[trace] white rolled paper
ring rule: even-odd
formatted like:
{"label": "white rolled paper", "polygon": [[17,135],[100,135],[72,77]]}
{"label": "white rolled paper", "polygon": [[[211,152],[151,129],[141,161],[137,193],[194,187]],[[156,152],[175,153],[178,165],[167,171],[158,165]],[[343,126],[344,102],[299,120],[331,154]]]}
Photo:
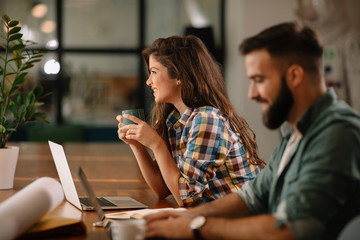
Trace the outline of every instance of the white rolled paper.
{"label": "white rolled paper", "polygon": [[36,180],[0,204],[0,240],[8,240],[16,238],[27,230],[39,220],[39,219],[59,205],[64,200],[64,195],[61,184],[55,179],[47,177],[43,177]]}

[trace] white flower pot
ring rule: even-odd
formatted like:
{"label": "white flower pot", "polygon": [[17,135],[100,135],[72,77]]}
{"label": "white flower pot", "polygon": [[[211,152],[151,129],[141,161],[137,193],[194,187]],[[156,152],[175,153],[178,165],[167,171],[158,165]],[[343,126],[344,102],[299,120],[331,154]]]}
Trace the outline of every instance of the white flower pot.
{"label": "white flower pot", "polygon": [[11,189],[13,188],[14,182],[15,171],[18,159],[19,151],[19,147],[15,146],[11,146],[9,147],[0,149],[0,190]]}

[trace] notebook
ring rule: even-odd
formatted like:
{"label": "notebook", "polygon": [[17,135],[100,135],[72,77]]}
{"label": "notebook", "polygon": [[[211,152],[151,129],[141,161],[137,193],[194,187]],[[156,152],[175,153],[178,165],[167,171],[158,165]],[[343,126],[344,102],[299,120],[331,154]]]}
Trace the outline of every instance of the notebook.
{"label": "notebook", "polygon": [[[60,180],[66,199],[72,204],[76,207],[81,210],[94,210],[94,207],[91,203],[87,197],[79,197],[76,189],[66,157],[64,150],[62,145],[55,143],[51,141],[48,141],[50,148],[56,167]],[[101,208],[106,210],[119,209],[134,209],[147,208],[148,206],[139,202],[134,199],[130,197],[124,196],[113,196],[109,197],[107,196],[105,197],[97,197],[101,205]]]}

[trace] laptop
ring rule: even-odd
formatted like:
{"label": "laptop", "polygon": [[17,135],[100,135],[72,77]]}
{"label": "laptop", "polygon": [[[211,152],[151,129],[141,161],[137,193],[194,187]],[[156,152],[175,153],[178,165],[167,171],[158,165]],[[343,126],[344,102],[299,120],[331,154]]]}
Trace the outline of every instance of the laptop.
{"label": "laptop", "polygon": [[[95,212],[96,211],[99,221],[94,223],[93,224],[94,227],[104,227],[104,228],[108,235],[111,240],[119,240],[124,239],[124,234],[127,236],[123,229],[124,227],[119,226],[125,222],[123,222],[107,220],[106,219],[103,209],[101,207],[97,197],[96,196],[84,172],[80,166],[78,170],[78,175],[81,182],[88,196],[90,201],[94,207]],[[143,235],[145,234],[145,228],[140,229],[142,230],[138,229],[142,232],[137,231],[137,235],[142,237],[138,237],[140,238],[135,237],[135,239],[144,239]],[[145,226],[145,221],[142,219],[138,219],[134,220],[126,220],[129,221],[138,221],[136,222],[142,221],[143,226]]]}
{"label": "laptop", "polygon": [[[48,141],[50,148],[56,167],[60,180],[66,199],[72,204],[76,207],[81,210],[94,210],[94,206],[92,205],[90,200],[86,197],[79,197],[76,189],[66,157],[64,150],[62,145],[55,143],[51,141]],[[133,209],[148,208],[145,204],[141,203],[130,197],[126,196],[116,196],[110,197],[97,197],[102,209],[106,210],[123,209]]]}

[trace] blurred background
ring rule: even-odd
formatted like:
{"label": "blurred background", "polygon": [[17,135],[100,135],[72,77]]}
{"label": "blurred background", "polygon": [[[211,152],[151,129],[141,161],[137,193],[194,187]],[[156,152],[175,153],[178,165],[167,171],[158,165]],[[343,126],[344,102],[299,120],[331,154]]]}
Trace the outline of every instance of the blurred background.
{"label": "blurred background", "polygon": [[[337,0],[148,0],[0,0],[0,14],[5,14],[20,21],[25,39],[37,42],[36,48],[48,52],[40,63],[29,74],[32,83],[40,83],[51,95],[45,99],[45,105],[41,107],[48,115],[49,125],[28,123],[13,135],[12,141],[45,141],[49,139],[55,141],[118,141],[116,116],[123,110],[131,108],[145,108],[146,116],[150,113],[153,103],[151,91],[145,84],[147,77],[145,65],[141,57],[141,51],[159,37],[193,34],[201,38],[218,61],[222,66],[229,97],[236,110],[247,120],[257,135],[260,152],[264,159],[268,159],[272,151],[279,141],[279,132],[267,130],[262,123],[260,106],[248,100],[247,91],[249,81],[246,77],[243,59],[238,52],[238,45],[245,38],[257,33],[266,27],[282,22],[296,20],[312,25],[320,30],[327,25],[321,25],[321,18],[331,22],[344,22],[345,17],[335,18],[340,7],[326,3]],[[351,27],[351,31],[357,32],[360,28],[360,0],[343,0],[339,3],[346,13],[346,25]],[[344,84],[333,81],[334,85],[339,86],[339,92]],[[355,71],[360,67],[360,62],[354,61]],[[336,67],[329,63],[331,74]],[[320,14],[324,11],[330,13],[325,16]],[[336,34],[337,38],[341,38],[341,34]]]}

